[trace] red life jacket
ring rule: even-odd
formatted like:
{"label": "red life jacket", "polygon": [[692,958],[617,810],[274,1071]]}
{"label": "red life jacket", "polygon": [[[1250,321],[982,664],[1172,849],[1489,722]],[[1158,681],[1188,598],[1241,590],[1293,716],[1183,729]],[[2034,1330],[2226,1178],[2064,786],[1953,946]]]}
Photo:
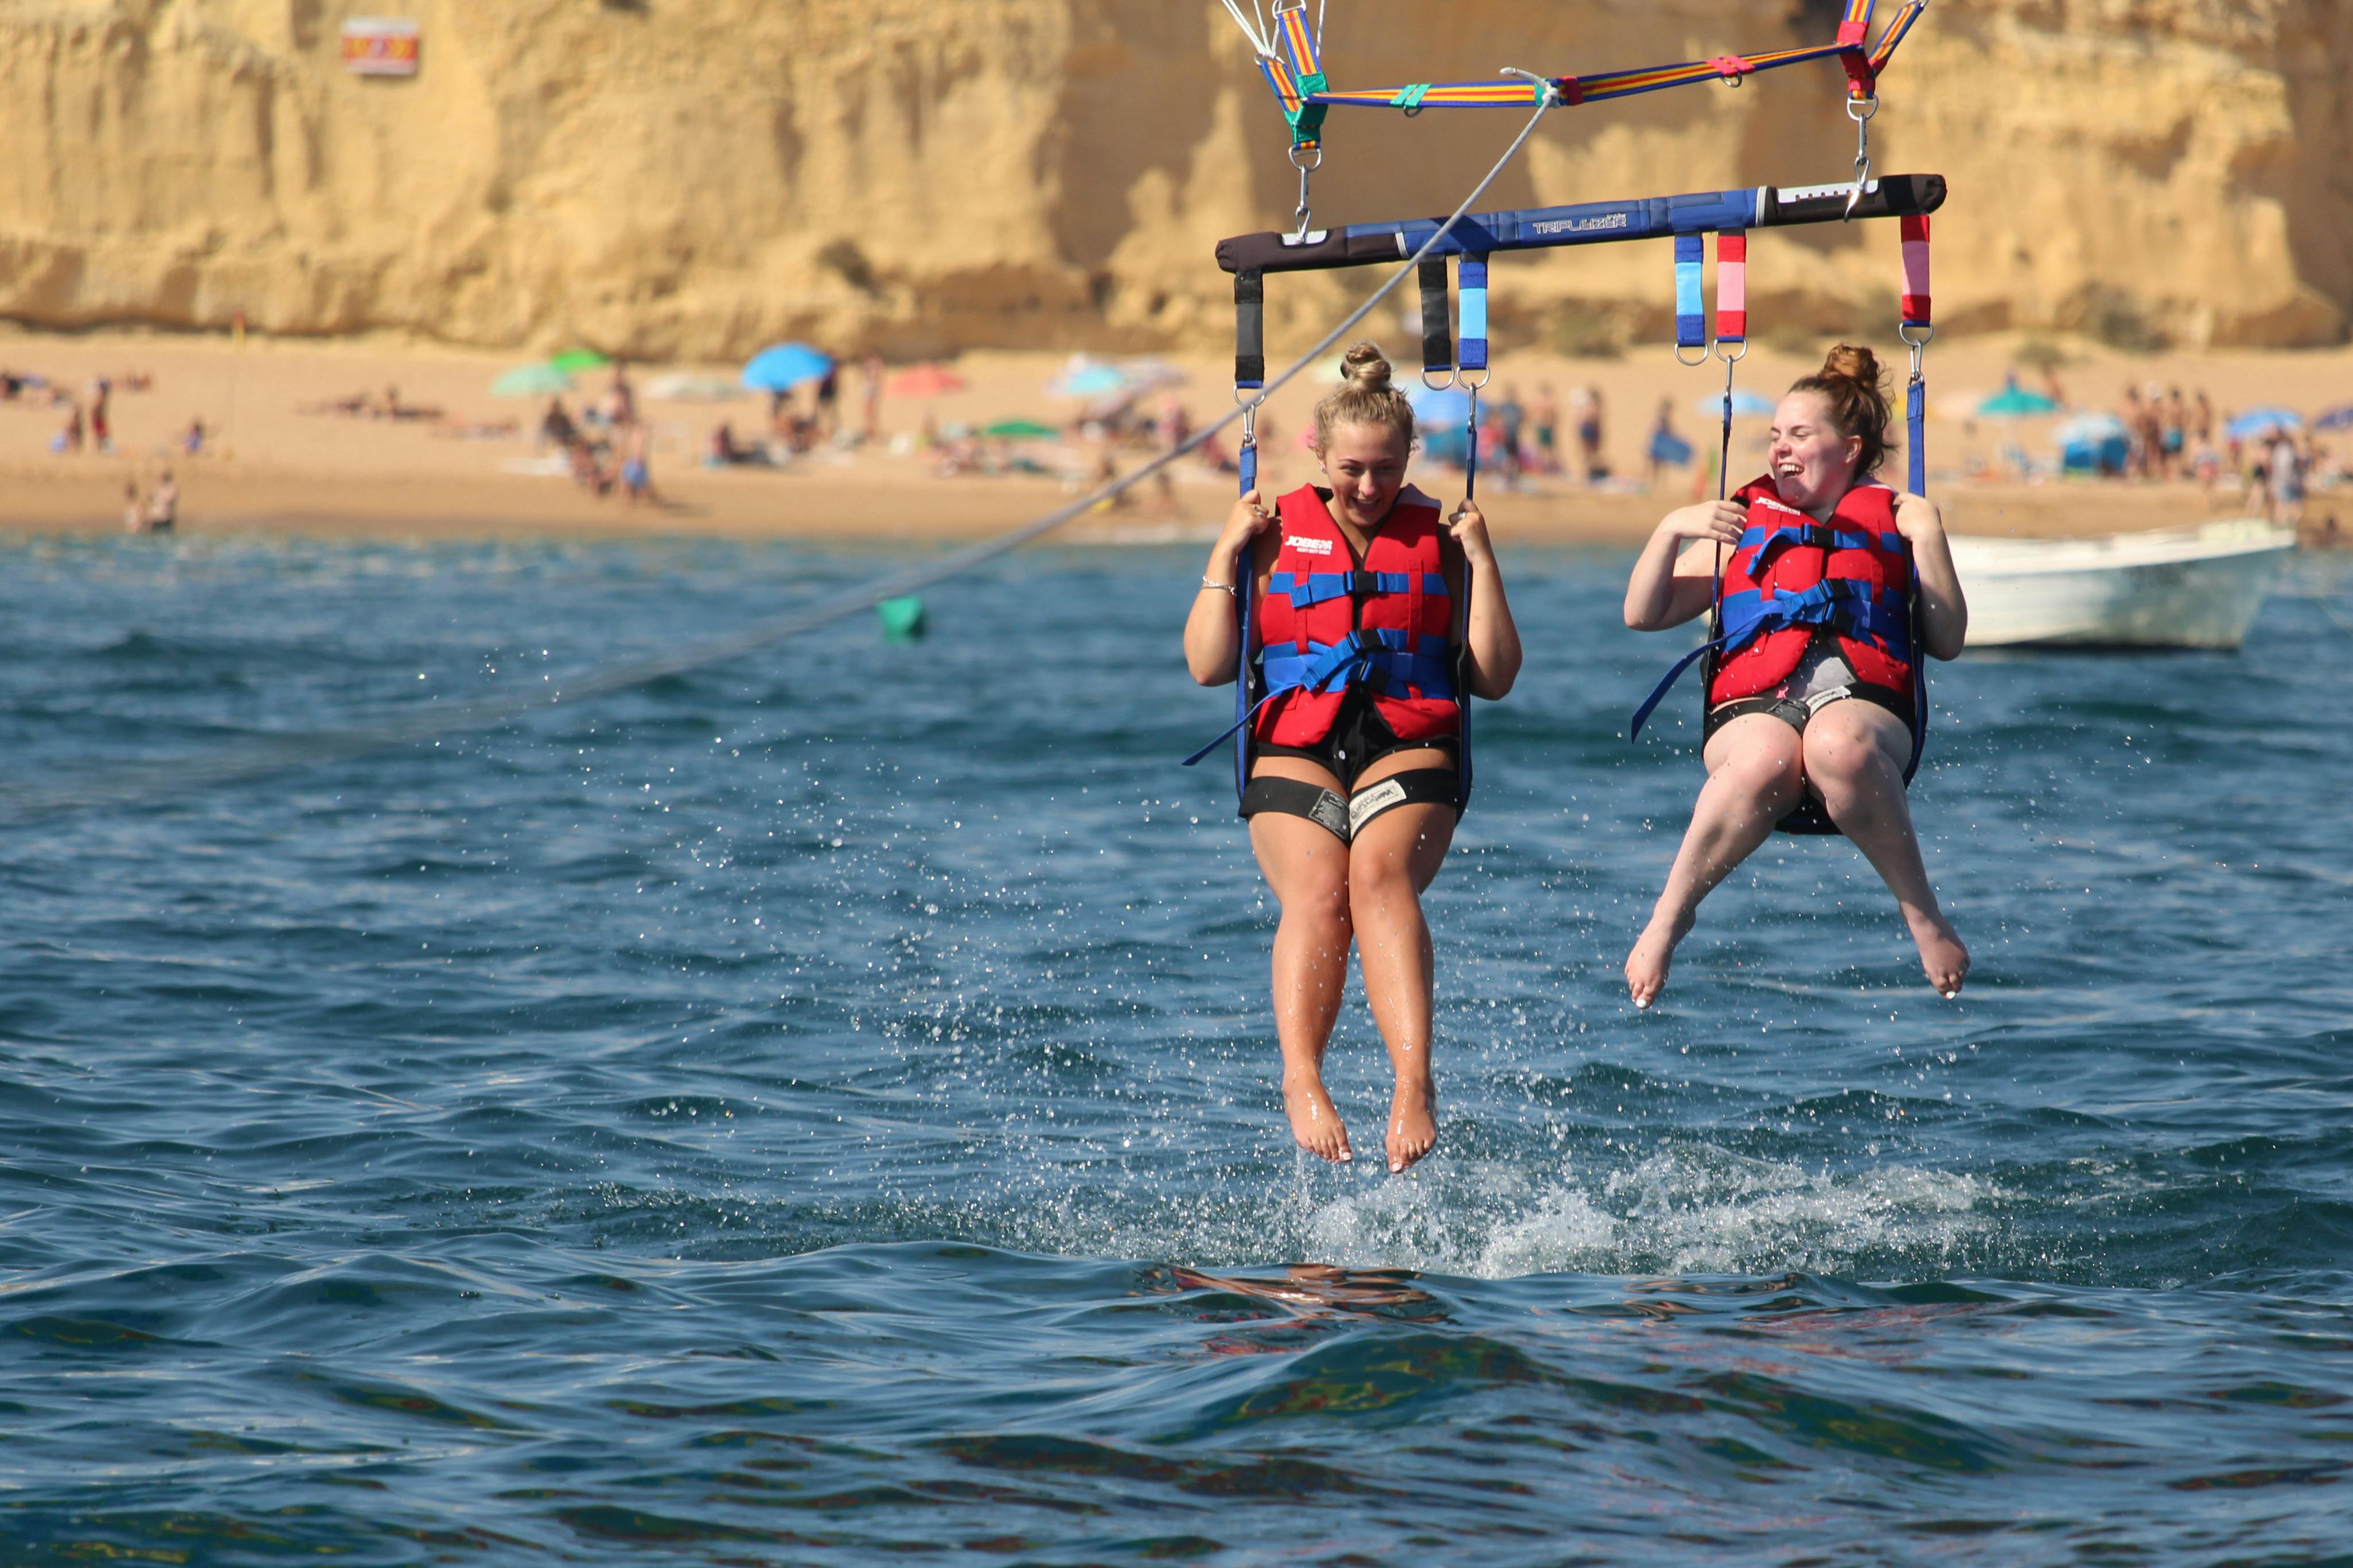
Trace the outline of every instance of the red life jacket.
{"label": "red life jacket", "polygon": [[1436,505],[1399,500],[1367,544],[1362,568],[1316,488],[1303,485],[1278,502],[1282,541],[1269,584],[1253,618],[1268,698],[1251,730],[1261,743],[1312,747],[1329,736],[1348,687],[1361,685],[1370,692],[1378,713],[1401,741],[1458,735],[1461,721],[1454,686],[1453,608],[1442,567],[1443,530]]}
{"label": "red life jacket", "polygon": [[1707,690],[1708,706],[1767,692],[1791,676],[1818,630],[1829,629],[1857,679],[1913,700],[1914,643],[1910,607],[1914,582],[1910,547],[1894,525],[1895,490],[1873,480],[1849,489],[1825,524],[1783,503],[1768,477],[1749,483],[1733,498],[1747,506],[1749,524],[1725,566],[1720,611],[1725,643]]}

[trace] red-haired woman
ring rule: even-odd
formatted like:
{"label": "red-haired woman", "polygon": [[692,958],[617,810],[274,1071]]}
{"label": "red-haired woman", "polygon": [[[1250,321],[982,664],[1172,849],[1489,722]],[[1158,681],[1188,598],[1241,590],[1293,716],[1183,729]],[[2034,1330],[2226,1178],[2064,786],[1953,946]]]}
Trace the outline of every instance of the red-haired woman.
{"label": "red-haired woman", "polygon": [[[1912,752],[1914,647],[1941,660],[1957,657],[1967,631],[1967,609],[1937,508],[1924,497],[1899,493],[1873,478],[1884,458],[1890,410],[1878,363],[1868,349],[1838,345],[1819,372],[1797,382],[1778,406],[1769,436],[1769,471],[1733,498],[1679,509],[1662,521],[1634,568],[1623,608],[1629,627],[1656,631],[1688,622],[1711,609],[1719,559],[1725,563],[1725,634],[1707,696],[1704,756],[1708,777],[1653,915],[1625,963],[1631,999],[1647,1007],[1664,987],[1675,947],[1692,927],[1697,904],[1794,809],[1811,799],[1862,852],[1895,895],[1932,986],[1949,998],[1960,990],[1970,959],[1930,887],[1905,800],[1903,772]],[[1909,625],[1915,581],[1920,626]]]}

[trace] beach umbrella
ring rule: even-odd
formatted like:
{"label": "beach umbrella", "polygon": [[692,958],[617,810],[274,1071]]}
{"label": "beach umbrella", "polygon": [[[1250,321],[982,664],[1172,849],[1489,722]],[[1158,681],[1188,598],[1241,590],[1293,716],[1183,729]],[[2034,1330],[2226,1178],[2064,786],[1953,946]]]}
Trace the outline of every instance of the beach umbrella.
{"label": "beach umbrella", "polygon": [[2315,430],[2333,430],[2353,427],[2353,404],[2330,409],[2318,416],[2312,424]]}
{"label": "beach umbrella", "polygon": [[2250,410],[2232,419],[2225,426],[2225,434],[2230,439],[2242,441],[2274,429],[2292,431],[2302,428],[2301,417],[2291,410],[2275,406],[2264,406]]}
{"label": "beach umbrella", "polygon": [[1184,370],[1163,360],[1149,356],[1123,361],[1119,367],[1129,388],[1138,393],[1171,388],[1184,384],[1190,379]]}
{"label": "beach umbrella", "polygon": [[2011,385],[1978,405],[1976,412],[1980,416],[1998,418],[2021,418],[2037,416],[2055,413],[2061,405],[2050,397]]}
{"label": "beach umbrella", "polygon": [[[1777,405],[1763,396],[1745,389],[1735,390],[1732,397],[1733,414],[1740,417],[1770,416]],[[1704,417],[1720,420],[1722,414],[1722,397],[1720,394],[1707,395],[1694,401],[1691,406],[1694,412]]]}
{"label": "beach umbrella", "polygon": [[2111,413],[2094,411],[2081,414],[2063,423],[2052,432],[2053,439],[2062,444],[2081,443],[2095,443],[2115,437],[2128,437],[2127,427],[2118,416]]}
{"label": "beach umbrella", "polygon": [[1049,395],[1071,398],[1090,398],[1130,390],[1131,383],[1125,373],[1113,364],[1075,356],[1047,387]]}
{"label": "beach umbrella", "polygon": [[1434,389],[1424,387],[1409,389],[1408,398],[1416,416],[1417,434],[1424,455],[1435,460],[1460,463],[1466,458],[1468,449],[1467,423],[1470,411],[1470,395],[1461,389],[1450,386]]}
{"label": "beach umbrella", "polygon": [[604,367],[611,363],[608,357],[592,349],[575,348],[554,355],[547,363],[552,366],[568,374]]}
{"label": "beach umbrella", "polygon": [[572,378],[567,373],[550,363],[537,363],[515,367],[498,377],[491,385],[491,395],[501,397],[533,397],[555,395],[573,390]]}
{"label": "beach umbrella", "polygon": [[965,390],[966,383],[953,372],[937,363],[927,363],[915,365],[896,374],[884,384],[883,391],[890,395],[902,397],[931,397]]}
{"label": "beach umbrella", "polygon": [[704,374],[676,372],[653,377],[645,385],[645,396],[653,400],[720,402],[736,400],[744,395],[744,390],[736,382],[722,376]]}
{"label": "beach umbrella", "polygon": [[1026,418],[1016,417],[997,421],[983,427],[981,434],[991,437],[1022,439],[1055,437],[1061,434],[1058,427]]}
{"label": "beach umbrella", "polygon": [[785,392],[828,374],[835,363],[830,357],[807,344],[789,342],[766,347],[746,363],[740,375],[743,385],[754,391]]}

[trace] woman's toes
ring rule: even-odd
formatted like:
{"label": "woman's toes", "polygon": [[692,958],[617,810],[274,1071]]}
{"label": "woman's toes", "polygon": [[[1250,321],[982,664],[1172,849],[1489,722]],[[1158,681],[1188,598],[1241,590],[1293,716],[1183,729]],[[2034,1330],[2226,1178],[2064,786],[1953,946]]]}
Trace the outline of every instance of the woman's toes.
{"label": "woman's toes", "polygon": [[1284,1106],[1295,1140],[1301,1147],[1330,1163],[1349,1163],[1353,1156],[1345,1125],[1320,1082],[1285,1083],[1283,1087]]}
{"label": "woman's toes", "polygon": [[1401,1173],[1428,1154],[1436,1146],[1437,1128],[1433,1112],[1433,1095],[1429,1086],[1400,1087],[1393,1097],[1392,1113],[1385,1143],[1392,1173]]}

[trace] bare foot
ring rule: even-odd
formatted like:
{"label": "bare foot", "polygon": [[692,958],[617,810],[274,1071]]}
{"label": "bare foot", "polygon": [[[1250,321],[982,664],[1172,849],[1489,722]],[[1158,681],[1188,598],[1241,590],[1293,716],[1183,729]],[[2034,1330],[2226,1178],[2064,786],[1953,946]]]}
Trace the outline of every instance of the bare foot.
{"label": "bare foot", "polygon": [[1434,1089],[1426,1077],[1410,1084],[1400,1079],[1393,1093],[1392,1110],[1385,1142],[1392,1174],[1402,1172],[1429,1153],[1435,1146],[1438,1131],[1434,1117]]}
{"label": "bare foot", "polygon": [[1907,923],[1920,952],[1925,972],[1932,985],[1948,1001],[1958,994],[1970,965],[1969,953],[1955,931],[1940,913],[1915,913],[1906,910]]}
{"label": "bare foot", "polygon": [[1283,1102],[1294,1138],[1301,1147],[1331,1163],[1349,1163],[1353,1156],[1346,1131],[1319,1077],[1311,1068],[1296,1074],[1286,1069],[1282,1081]]}
{"label": "bare foot", "polygon": [[1624,967],[1631,998],[1638,1008],[1648,1008],[1664,988],[1675,948],[1694,926],[1694,915],[1686,910],[1677,919],[1655,914],[1630,952]]}

